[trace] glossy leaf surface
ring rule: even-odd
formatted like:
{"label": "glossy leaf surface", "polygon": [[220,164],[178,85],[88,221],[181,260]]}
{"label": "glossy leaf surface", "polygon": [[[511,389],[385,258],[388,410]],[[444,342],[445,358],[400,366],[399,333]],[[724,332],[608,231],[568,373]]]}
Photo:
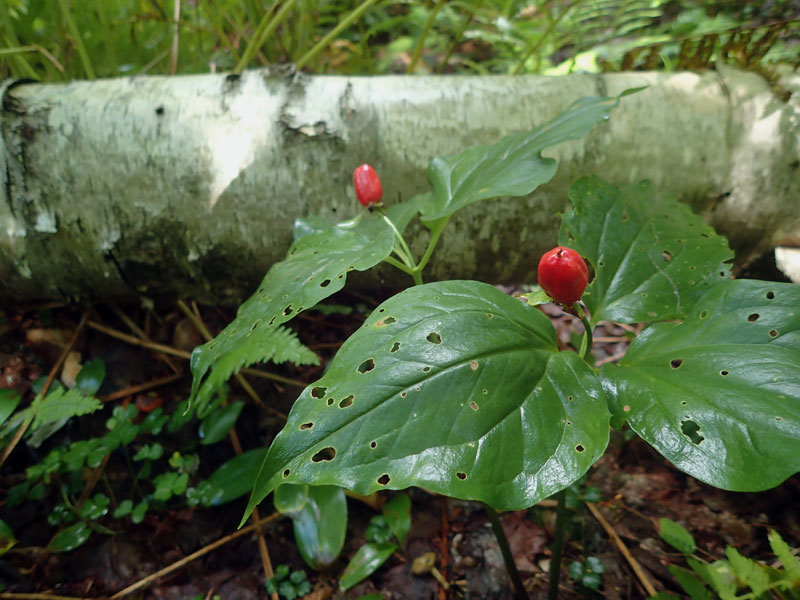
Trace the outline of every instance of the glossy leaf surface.
{"label": "glossy leaf surface", "polygon": [[572,352],[558,352],[554,329],[543,313],[489,285],[472,281],[451,281],[413,287],[384,302],[341,347],[324,377],[304,390],[266,456],[247,513],[281,482],[339,485],[365,495],[380,489],[401,489],[416,485],[456,498],[481,500],[503,510],[526,508],[577,480],[603,452],[608,440],[609,414],[600,384],[591,369]]}
{"label": "glossy leaf surface", "polygon": [[689,531],[676,522],[666,518],[661,518],[659,521],[659,533],[662,539],[668,544],[679,551],[684,554],[693,554],[697,548],[693,537]]}
{"label": "glossy leaf surface", "polygon": [[422,219],[427,222],[450,216],[459,209],[481,200],[505,196],[520,196],[529,194],[540,185],[549,181],[555,173],[557,166],[556,159],[542,157],[541,150],[566,141],[583,138],[594,125],[609,118],[609,112],[619,104],[619,98],[598,97],[581,98],[573,103],[562,113],[550,121],[530,131],[510,134],[494,144],[474,146],[456,154],[434,158],[428,168],[428,177],[432,187],[430,202],[422,207]]}
{"label": "glossy leaf surface", "polygon": [[347,506],[344,490],[336,486],[316,486],[285,484],[277,488],[274,495],[274,502],[276,510],[292,518],[296,544],[305,562],[313,569],[320,570],[329,566],[336,560],[344,544],[347,524]]}
{"label": "glossy leaf surface", "polygon": [[596,275],[583,296],[594,324],[605,319],[624,323],[649,322],[682,318],[702,294],[715,285],[731,277],[728,262],[734,257],[724,237],[719,236],[685,205],[657,195],[647,182],[618,188],[596,177],[583,177],[570,188],[569,194],[573,207],[562,219],[559,243],[574,249],[592,264]]}
{"label": "glossy leaf surface", "polygon": [[0,520],[0,557],[14,546],[17,542],[13,532],[9,526],[2,520]]}
{"label": "glossy leaf surface", "polygon": [[49,551],[57,553],[72,551],[85,543],[91,535],[91,530],[85,521],[79,521],[56,534],[47,547]]}
{"label": "glossy leaf surface", "polygon": [[225,438],[234,426],[244,406],[244,401],[237,401],[218,408],[212,411],[204,417],[200,424],[198,432],[202,445],[210,445],[218,442]]}
{"label": "glossy leaf surface", "polygon": [[355,554],[346,568],[341,577],[339,584],[339,588],[344,591],[356,585],[368,577],[373,573],[398,549],[396,545],[389,543],[382,544],[370,542],[363,545]]}
{"label": "glossy leaf surface", "polygon": [[737,491],[756,491],[772,488],[800,469],[800,291],[797,285],[749,280],[724,281],[709,291],[694,307],[684,322],[657,324],[647,329],[634,341],[618,366],[605,365],[601,372],[613,414],[628,420],[631,428],[680,469],[711,485]]}
{"label": "glossy leaf surface", "polygon": [[76,387],[79,391],[88,396],[93,396],[100,388],[106,376],[106,370],[104,361],[100,358],[96,358],[84,364],[75,379]]}
{"label": "glossy leaf surface", "polygon": [[[325,228],[316,221],[311,224],[313,233],[300,237],[291,247],[285,260],[273,265],[254,295],[241,305],[235,319],[213,340],[195,349],[191,361],[193,380],[192,397],[206,398],[234,372],[249,364],[269,359],[275,362],[291,361],[297,364],[317,364],[318,360],[312,352],[304,347],[290,334],[297,346],[285,349],[286,343],[274,344],[273,337],[278,326],[341,289],[344,285],[347,273],[353,270],[362,271],[375,266],[391,253],[394,243],[394,237],[390,227],[377,215],[364,215],[362,219]],[[207,378],[212,367],[215,371],[213,378]],[[266,344],[270,352],[263,352]]]}
{"label": "glossy leaf surface", "polygon": [[255,479],[266,454],[266,448],[258,448],[243,453],[230,459],[221,465],[207,480],[210,485],[211,493],[200,503],[207,506],[215,506],[229,502],[249,493],[252,488],[252,483]]}

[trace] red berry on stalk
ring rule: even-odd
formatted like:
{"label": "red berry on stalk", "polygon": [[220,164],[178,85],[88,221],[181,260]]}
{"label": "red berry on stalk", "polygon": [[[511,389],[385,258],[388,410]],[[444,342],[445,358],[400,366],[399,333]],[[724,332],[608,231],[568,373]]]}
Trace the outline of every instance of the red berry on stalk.
{"label": "red berry on stalk", "polygon": [[538,283],[551,299],[559,303],[567,305],[571,305],[580,299],[588,283],[588,268],[583,258],[575,251],[565,247],[559,246],[544,254],[540,260],[538,267]]}
{"label": "red berry on stalk", "polygon": [[380,180],[374,169],[369,164],[363,164],[356,168],[353,174],[353,183],[358,200],[364,207],[369,207],[380,202],[382,195],[382,188]]}

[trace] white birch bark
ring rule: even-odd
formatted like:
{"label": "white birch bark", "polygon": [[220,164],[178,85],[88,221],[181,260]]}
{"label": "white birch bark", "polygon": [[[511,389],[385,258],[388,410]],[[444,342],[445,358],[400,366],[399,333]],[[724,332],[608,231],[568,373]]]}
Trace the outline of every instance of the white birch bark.
{"label": "white birch bark", "polygon": [[[628,73],[558,77],[311,77],[251,70],[239,78],[216,75],[133,78],[63,84],[8,84],[3,88],[0,125],[0,299],[115,297],[135,295],[191,297],[212,302],[236,301],[251,292],[272,263],[283,258],[291,240],[293,219],[310,213],[341,221],[359,209],[352,190],[351,173],[358,164],[369,161],[382,177],[386,205],[429,189],[424,170],[432,156],[453,153],[475,143],[490,143],[510,132],[533,128],[556,115],[580,96],[615,93],[646,84],[648,89],[629,97],[585,138],[544,152],[561,160],[556,178],[525,199],[484,201],[465,210],[450,222],[425,279],[474,278],[495,283],[534,281],[537,257],[556,242],[558,212],[566,209],[568,185],[582,174],[596,173],[617,184],[649,178],[658,189],[679,195],[729,238],[744,262],[780,242],[800,245],[798,99],[783,100],[757,75],[726,70],[722,73]],[[383,268],[373,275],[350,274],[356,286],[407,285],[404,274]],[[424,248],[424,230],[409,231],[417,252]],[[800,76],[789,75],[780,82],[790,91],[800,87]]]}

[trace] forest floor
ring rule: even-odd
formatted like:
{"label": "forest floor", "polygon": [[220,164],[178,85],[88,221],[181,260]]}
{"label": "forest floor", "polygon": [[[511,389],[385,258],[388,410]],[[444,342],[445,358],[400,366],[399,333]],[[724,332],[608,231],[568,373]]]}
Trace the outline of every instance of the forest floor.
{"label": "forest floor", "polygon": [[[108,373],[98,395],[108,406],[92,415],[75,418],[37,448],[21,441],[5,464],[0,481],[0,515],[19,540],[0,560],[0,598],[44,598],[48,597],[194,599],[244,600],[269,597],[265,588],[264,555],[253,531],[233,537],[245,505],[245,497],[216,508],[189,507],[181,495],[148,512],[141,524],[109,516],[125,494],[131,495],[132,471],[129,455],[118,450],[97,468],[83,471],[83,499],[100,490],[110,495],[113,504],[88,542],[71,552],[55,553],[45,550],[59,528],[48,524],[46,518],[60,500],[64,486],[54,477],[39,499],[9,507],[8,490],[25,479],[25,468],[42,460],[53,447],[100,434],[114,405],[135,403],[144,413],[158,405],[168,413],[188,396],[191,380],[187,358],[191,349],[205,340],[195,326],[199,318],[215,334],[234,316],[228,309],[187,305],[154,306],[126,304],[86,307],[50,305],[5,308],[0,333],[0,387],[16,388],[28,402],[33,381],[52,372],[68,384],[77,364],[100,357]],[[795,549],[800,543],[800,476],[794,476],[777,488],[763,493],[734,493],[712,488],[676,470],[629,430],[613,431],[607,453],[570,492],[560,598],[648,598],[648,590],[681,592],[667,566],[687,567],[684,557],[660,540],[657,520],[667,517],[685,526],[697,540],[697,556],[708,561],[725,558],[725,545],[735,546],[743,555],[771,564],[775,561],[766,537],[773,528]],[[271,567],[284,564],[307,573],[313,600],[379,593],[384,598],[509,598],[513,595],[498,547],[482,506],[412,489],[412,530],[404,545],[371,577],[343,595],[336,592],[338,578],[350,557],[364,542],[368,520],[379,512],[361,501],[348,499],[350,516],[344,549],[338,561],[324,574],[307,569],[296,547],[291,520],[273,515],[262,528]],[[500,515],[518,568],[533,599],[545,597],[555,519],[555,502],[549,499],[530,509]],[[263,368],[300,384],[313,382],[344,339],[357,328],[380,299],[357,296],[344,291],[331,300],[355,309],[348,316],[305,312],[292,322],[301,340],[321,356],[322,367],[267,365]],[[243,450],[266,446],[282,426],[280,413],[286,414],[301,388],[294,384],[247,376],[259,398],[270,410],[259,408],[232,378],[229,398],[248,401],[234,429]],[[191,481],[205,477],[234,454],[236,443],[198,444],[195,422],[182,435],[159,435],[165,461],[175,451],[200,458]],[[598,364],[620,357],[637,328],[604,323],[595,333],[594,353]],[[597,592],[570,578],[570,564],[598,558],[604,570]],[[412,560],[427,552],[435,552],[437,568],[450,585],[448,591],[431,575],[413,575]],[[565,347],[580,328],[580,322],[551,305],[547,307]],[[262,519],[274,513],[270,498],[260,506]],[[153,438],[133,440],[132,452]]]}

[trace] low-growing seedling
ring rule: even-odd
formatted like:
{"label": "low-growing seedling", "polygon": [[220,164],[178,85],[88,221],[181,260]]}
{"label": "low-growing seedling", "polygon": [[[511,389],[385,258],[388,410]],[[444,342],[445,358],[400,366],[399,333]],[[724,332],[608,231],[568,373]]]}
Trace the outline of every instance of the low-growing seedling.
{"label": "low-growing seedling", "polygon": [[[695,555],[696,544],[690,532],[674,521],[662,518],[659,523],[659,533],[664,541],[683,554],[691,570],[669,564],[668,569],[692,600],[710,600],[717,597],[723,600],[745,600],[776,597],[789,599],[800,598],[800,562],[793,551],[776,531],[769,531],[768,540],[773,552],[780,562],[780,568],[775,568],[755,561],[742,555],[732,546],[726,546],[727,560],[719,560],[709,563]],[[678,598],[674,594],[663,592],[651,597],[651,600],[665,600]]]}
{"label": "low-growing seedling", "polygon": [[[342,288],[349,271],[368,269],[384,261],[409,274],[416,285],[383,302],[339,350],[323,376],[303,391],[264,458],[244,517],[271,492],[286,484],[337,485],[362,494],[417,486],[455,498],[481,501],[494,510],[522,510],[555,493],[563,507],[564,489],[582,477],[607,449],[610,423],[627,425],[681,470],[709,484],[731,490],[754,491],[772,488],[800,469],[800,290],[789,284],[731,279],[729,245],[687,207],[659,194],[646,182],[617,186],[592,176],[574,182],[558,236],[561,257],[576,254],[592,267],[593,278],[578,302],[585,275],[576,259],[567,285],[525,295],[526,303],[480,281],[447,281],[423,284],[422,274],[450,217],[461,208],[489,198],[526,195],[553,176],[557,161],[541,156],[542,148],[584,135],[619,103],[620,98],[584,98],[535,131],[512,134],[496,143],[433,159],[428,170],[432,191],[386,208],[375,207],[344,223],[334,224],[315,218],[300,220],[286,259],[272,267],[254,296],[241,306],[235,320],[212,341],[193,351],[193,401],[203,406],[228,374],[251,361],[249,337],[267,333]],[[647,325],[617,364],[591,365],[591,330],[601,321]],[[559,349],[553,324],[535,306],[552,298],[585,322],[581,354]],[[430,232],[428,247],[418,260],[402,236],[408,223],[418,215]],[[559,561],[554,550],[550,597],[556,593]],[[527,595],[508,560],[519,598]]]}
{"label": "low-growing seedling", "polygon": [[291,600],[304,596],[310,593],[311,589],[310,584],[307,579],[305,571],[300,570],[294,571],[290,571],[290,567],[285,564],[281,564],[275,570],[275,574],[270,578],[266,580],[265,585],[267,592],[271,594],[278,593],[280,597]]}

